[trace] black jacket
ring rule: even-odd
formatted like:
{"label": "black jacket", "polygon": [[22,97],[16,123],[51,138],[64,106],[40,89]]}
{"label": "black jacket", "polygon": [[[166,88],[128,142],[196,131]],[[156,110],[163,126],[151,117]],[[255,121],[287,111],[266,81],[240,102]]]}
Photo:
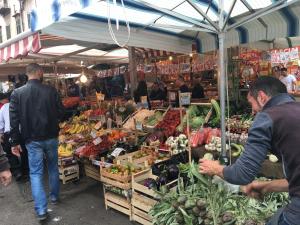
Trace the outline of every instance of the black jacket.
{"label": "black jacket", "polygon": [[57,137],[59,132],[59,119],[64,115],[64,108],[57,92],[56,89],[50,86],[42,84],[39,80],[29,80],[25,86],[17,89],[12,93],[10,103],[10,110],[11,142],[12,146],[20,144],[21,139],[27,143],[31,141],[37,141],[49,139]]}
{"label": "black jacket", "polygon": [[5,151],[4,153],[2,146],[0,144],[0,172],[2,172],[9,169],[10,167],[8,161],[8,160],[5,155]]}

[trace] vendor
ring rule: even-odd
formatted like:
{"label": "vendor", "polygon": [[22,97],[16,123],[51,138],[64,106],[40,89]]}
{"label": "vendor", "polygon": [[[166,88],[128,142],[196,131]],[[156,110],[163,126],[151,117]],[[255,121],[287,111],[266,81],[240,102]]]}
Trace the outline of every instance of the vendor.
{"label": "vendor", "polygon": [[189,88],[186,84],[183,77],[181,76],[179,76],[178,81],[177,79],[176,83],[179,88],[179,90],[181,93],[185,93],[189,92]]}
{"label": "vendor", "polygon": [[204,93],[204,89],[201,84],[201,79],[196,79],[193,85],[192,94],[192,99],[198,99],[203,98],[205,97]]}
{"label": "vendor", "polygon": [[282,83],[284,83],[287,88],[288,93],[292,93],[296,91],[297,81],[294,75],[290,74],[287,73],[287,68],[283,68],[285,67],[281,68],[281,74],[280,78],[279,78]]}
{"label": "vendor", "polygon": [[71,97],[80,97],[80,90],[79,85],[75,83],[74,79],[70,79],[70,81],[69,79],[70,83],[68,87],[68,96]]}
{"label": "vendor", "polygon": [[147,96],[148,106],[150,108],[148,93],[147,84],[144,80],[140,80],[142,81],[139,81],[137,88],[134,92],[134,101],[137,103],[141,103],[141,97],[143,96]]}
{"label": "vendor", "polygon": [[[299,149],[300,143],[299,135],[300,129],[300,104],[296,102],[287,92],[286,86],[276,78],[269,76],[262,76],[255,81],[250,88],[247,98],[252,107],[252,111],[256,116],[250,130],[244,153],[239,157],[235,163],[229,166],[222,166],[219,161],[203,160],[201,158],[199,169],[202,174],[215,175],[225,179],[228,183],[243,185],[242,190],[247,194],[254,197],[261,196],[270,192],[289,192],[292,201],[282,210],[278,211],[267,225],[300,225],[300,153]],[[253,181],[260,171],[261,167],[270,150],[275,155],[282,160],[283,168],[286,178],[269,181]]]}
{"label": "vendor", "polygon": [[149,95],[150,100],[161,100],[161,101],[166,99],[166,93],[164,89],[163,91],[159,85],[159,83],[155,82],[152,87],[152,89],[150,93],[150,97]]}

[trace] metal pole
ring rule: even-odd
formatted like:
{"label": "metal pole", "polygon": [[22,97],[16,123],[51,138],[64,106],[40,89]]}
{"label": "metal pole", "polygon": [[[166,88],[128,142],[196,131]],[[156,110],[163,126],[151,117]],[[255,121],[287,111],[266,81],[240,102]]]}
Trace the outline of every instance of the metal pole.
{"label": "metal pole", "polygon": [[[225,118],[225,69],[225,49],[224,44],[225,34],[222,30],[218,35],[219,39],[219,77],[220,75],[219,84],[219,91],[221,114],[221,146],[222,150],[221,155],[222,158],[226,158],[226,139]],[[224,23],[224,0],[219,0],[220,9],[219,18],[219,23],[220,31],[223,27]]]}

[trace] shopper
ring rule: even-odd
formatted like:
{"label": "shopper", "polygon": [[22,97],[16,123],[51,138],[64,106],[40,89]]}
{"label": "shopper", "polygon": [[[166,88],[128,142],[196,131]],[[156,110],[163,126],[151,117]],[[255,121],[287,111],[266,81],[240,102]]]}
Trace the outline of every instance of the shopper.
{"label": "shopper", "polygon": [[176,81],[178,88],[179,86],[179,91],[182,93],[186,93],[190,91],[188,86],[186,84],[183,77],[181,76],[180,75],[177,81]]}
{"label": "shopper", "polygon": [[68,90],[68,96],[71,97],[80,97],[80,89],[79,85],[75,83],[74,79],[69,79],[70,85],[69,83]]}
{"label": "shopper", "polygon": [[[0,127],[1,143],[4,151],[6,152],[9,163],[11,167],[11,171],[13,175],[17,181],[20,181],[22,177],[26,179],[28,179],[26,177],[28,173],[28,164],[27,151],[24,145],[22,144],[21,143],[22,150],[21,157],[18,157],[11,153],[11,146],[9,141],[10,137],[10,124],[9,111],[9,107],[10,103],[9,102],[5,104],[4,104],[2,108],[0,110]],[[6,93],[6,97],[9,101],[11,93]]]}
{"label": "shopper", "polygon": [[166,94],[164,90],[159,86],[159,83],[155,82],[152,87],[149,98],[151,99],[149,100],[158,100],[163,101],[161,100],[166,100]]}
{"label": "shopper", "polygon": [[62,104],[58,94],[55,88],[42,84],[43,74],[42,67],[34,63],[28,65],[26,69],[29,80],[25,86],[17,89],[12,93],[10,106],[11,139],[12,151],[15,155],[20,156],[20,144],[22,139],[25,141],[28,152],[29,165],[30,169],[30,178],[33,197],[35,205],[35,210],[39,220],[45,220],[47,217],[47,199],[43,184],[44,155],[46,157],[49,179],[50,195],[50,202],[57,203],[59,196],[59,184],[58,161],[58,141],[57,139],[59,131],[58,123],[64,112]]}
{"label": "shopper", "polygon": [[192,99],[198,99],[203,98],[205,97],[204,93],[204,89],[201,84],[200,82],[202,81],[200,79],[196,79],[193,85],[192,94]]}
{"label": "shopper", "polygon": [[[248,95],[248,100],[252,107],[253,113],[257,113],[252,126],[249,132],[249,137],[244,152],[235,163],[230,166],[222,166],[218,161],[200,160],[200,172],[204,174],[220,176],[230,183],[241,185],[248,185],[243,190],[250,196],[254,196],[258,193],[263,194],[267,192],[283,192],[288,191],[291,197],[291,203],[281,211],[278,212],[268,224],[269,225],[275,224],[282,225],[300,225],[300,219],[300,140],[299,136],[300,130],[300,103],[297,103],[291,96],[287,94],[287,90],[284,84],[274,77],[266,77],[264,76],[257,79],[250,88]],[[286,179],[263,182],[256,181],[252,183],[259,171],[270,150],[274,154],[279,158],[282,159],[284,174],[286,174]]]}
{"label": "shopper", "polygon": [[8,161],[8,160],[5,155],[5,153],[0,144],[0,181],[2,185],[6,186],[10,184],[12,176],[9,168],[10,168]]}
{"label": "shopper", "polygon": [[143,96],[147,96],[148,98],[148,91],[146,82],[144,80],[140,80],[142,81],[139,81],[137,88],[134,93],[134,99],[136,103],[140,103],[141,101],[141,97]]}
{"label": "shopper", "polygon": [[287,88],[288,93],[292,93],[296,91],[297,83],[297,81],[294,75],[290,74],[287,73],[287,68],[283,68],[285,67],[281,68],[281,75],[279,79],[280,79],[282,83],[284,83]]}

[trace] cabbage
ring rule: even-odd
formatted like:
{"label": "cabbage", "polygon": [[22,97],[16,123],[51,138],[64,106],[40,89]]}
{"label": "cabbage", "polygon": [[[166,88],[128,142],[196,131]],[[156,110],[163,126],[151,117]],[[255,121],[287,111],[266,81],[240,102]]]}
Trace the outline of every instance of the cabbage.
{"label": "cabbage", "polygon": [[192,129],[196,129],[201,127],[202,126],[204,122],[204,118],[202,117],[194,117],[191,122],[191,125],[190,125]]}

